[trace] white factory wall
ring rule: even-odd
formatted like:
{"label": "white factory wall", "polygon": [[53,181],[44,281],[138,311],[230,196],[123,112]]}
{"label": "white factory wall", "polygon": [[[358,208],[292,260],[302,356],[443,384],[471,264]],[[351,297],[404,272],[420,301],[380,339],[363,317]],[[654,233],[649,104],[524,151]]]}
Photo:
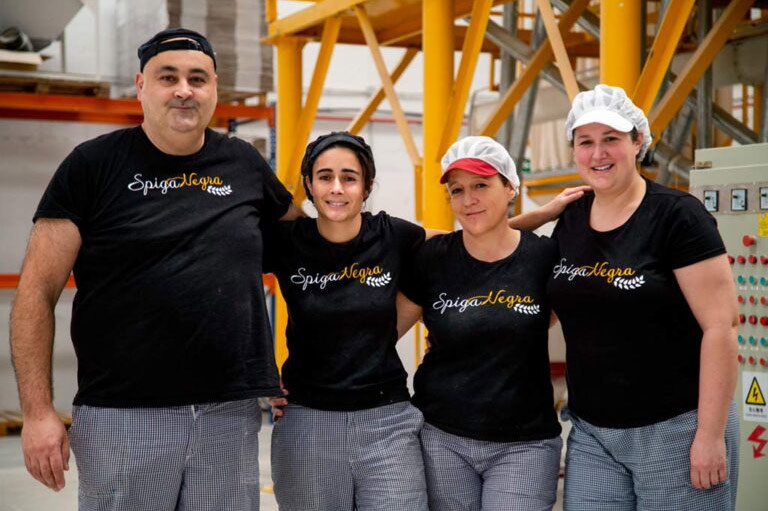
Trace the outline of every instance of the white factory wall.
{"label": "white factory wall", "polygon": [[[63,158],[79,143],[123,126],[41,121],[0,120],[0,214],[3,221],[0,231],[0,273],[19,273],[35,207],[51,176]],[[47,51],[53,58],[44,65],[51,71],[99,75],[104,79],[114,76],[116,68],[116,42],[114,36],[115,0],[90,0],[65,29],[64,44],[53,44]],[[380,121],[371,123],[361,133],[373,147],[378,172],[373,194],[365,207],[372,212],[384,210],[393,215],[414,220],[414,204],[412,167],[396,127],[392,122],[387,122],[389,106],[386,100],[381,106]],[[361,106],[380,83],[367,48],[338,45],[334,53],[320,105],[320,120],[314,124],[311,139],[327,131],[344,129],[354,113]],[[54,350],[54,381],[55,407],[68,410],[76,388],[75,358],[69,337],[69,321],[74,290],[65,290],[56,309],[57,326]],[[0,289],[0,409],[19,409],[9,350],[8,319],[14,290]],[[396,86],[405,111],[418,116],[422,110],[422,87],[423,63],[418,55]],[[415,369],[413,334],[407,334],[397,347],[411,377]],[[257,137],[268,137],[270,132],[263,121],[239,127],[238,135],[247,140]],[[304,50],[304,79],[305,91],[310,80],[318,45],[310,42]],[[479,90],[488,87],[489,64],[487,57],[480,57],[473,90]],[[559,333],[551,337],[552,360],[563,360],[564,347]],[[384,56],[391,70],[404,50],[383,48]],[[306,8],[307,2],[280,2],[280,16],[297,6]],[[421,124],[410,124],[417,146],[422,147]],[[533,207],[527,199],[523,208]]]}

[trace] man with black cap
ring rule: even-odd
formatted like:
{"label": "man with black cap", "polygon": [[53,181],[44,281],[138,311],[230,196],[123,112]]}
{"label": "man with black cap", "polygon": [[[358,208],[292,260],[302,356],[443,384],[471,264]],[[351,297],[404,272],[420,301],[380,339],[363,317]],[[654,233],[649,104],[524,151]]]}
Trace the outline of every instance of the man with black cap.
{"label": "man with black cap", "polygon": [[[293,218],[300,213],[265,162],[249,144],[206,128],[216,106],[216,56],[206,37],[186,29],[170,29],[159,33],[139,48],[140,68],[135,81],[145,117],[142,125],[106,134],[77,146],[56,171],[38,207],[11,316],[11,343],[24,419],[22,442],[27,470],[38,480],[55,491],[63,488],[71,444],[78,464],[80,510],[259,509],[257,434],[262,420],[256,397],[280,394],[261,277],[262,240],[259,223]],[[69,435],[52,407],[51,360],[55,304],[72,270],[78,289],[73,304],[71,334],[78,360],[78,388]]]}

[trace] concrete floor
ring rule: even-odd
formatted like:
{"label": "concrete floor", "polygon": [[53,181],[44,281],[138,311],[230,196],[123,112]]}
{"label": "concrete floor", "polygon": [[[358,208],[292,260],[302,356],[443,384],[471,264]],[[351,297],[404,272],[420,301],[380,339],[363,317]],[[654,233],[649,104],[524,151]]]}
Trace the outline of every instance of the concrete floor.
{"label": "concrete floor", "polygon": [[[46,488],[31,477],[26,471],[21,450],[20,435],[0,437],[0,511],[39,511],[44,510],[77,511],[77,471],[74,465],[74,457],[70,458],[70,469],[66,474],[66,487],[57,493]],[[278,507],[272,492],[270,468],[270,442],[272,427],[268,425],[265,417],[265,424],[259,435],[260,454],[259,458],[261,487],[261,511],[277,511]],[[558,490],[558,502],[553,510],[562,511],[562,478]]]}

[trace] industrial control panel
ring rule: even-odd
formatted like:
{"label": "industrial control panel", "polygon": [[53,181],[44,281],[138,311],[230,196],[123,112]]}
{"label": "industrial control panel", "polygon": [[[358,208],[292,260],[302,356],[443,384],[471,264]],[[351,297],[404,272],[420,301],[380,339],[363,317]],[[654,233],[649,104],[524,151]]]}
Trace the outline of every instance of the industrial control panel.
{"label": "industrial control panel", "polygon": [[736,288],[739,309],[738,346],[739,374],[735,398],[737,402],[740,425],[740,459],[737,498],[737,511],[768,510],[768,375],[768,143],[734,147],[696,150],[696,169],[690,172],[690,193],[700,199],[717,220],[719,229],[726,246]]}

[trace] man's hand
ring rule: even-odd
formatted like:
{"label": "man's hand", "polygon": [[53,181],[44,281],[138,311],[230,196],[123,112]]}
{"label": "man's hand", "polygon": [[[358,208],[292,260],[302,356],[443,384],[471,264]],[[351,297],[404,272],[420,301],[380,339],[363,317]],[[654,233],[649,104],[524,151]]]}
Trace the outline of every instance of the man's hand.
{"label": "man's hand", "polygon": [[272,408],[272,418],[275,422],[279,420],[284,414],[283,407],[288,404],[287,398],[283,397],[272,397],[268,399]]}
{"label": "man's hand", "polygon": [[722,437],[711,439],[697,432],[690,450],[691,480],[694,487],[698,489],[708,489],[712,486],[720,483],[726,481],[727,477],[726,458],[726,451],[724,439]]}
{"label": "man's hand", "polygon": [[63,489],[65,485],[64,471],[69,469],[69,459],[70,451],[66,427],[53,409],[38,417],[31,418],[25,417],[22,432],[22,447],[27,470],[37,480],[55,491]]}

